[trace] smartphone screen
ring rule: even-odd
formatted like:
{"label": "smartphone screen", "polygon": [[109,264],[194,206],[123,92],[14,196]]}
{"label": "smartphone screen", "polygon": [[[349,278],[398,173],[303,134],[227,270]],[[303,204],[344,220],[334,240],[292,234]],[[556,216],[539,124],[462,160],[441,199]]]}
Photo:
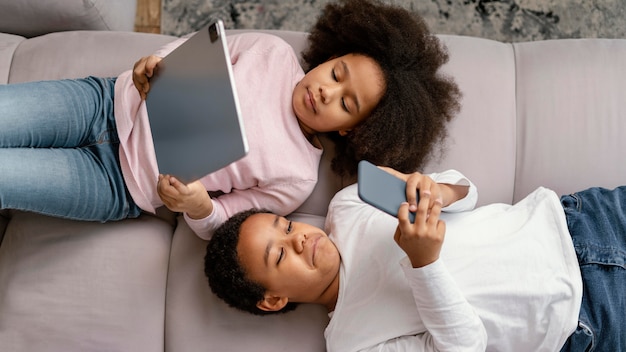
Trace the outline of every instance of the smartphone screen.
{"label": "smartphone screen", "polygon": [[[397,213],[401,203],[407,201],[406,196],[406,182],[383,170],[368,161],[363,160],[358,163],[358,194],[361,199],[367,203],[397,218]],[[411,222],[414,222],[415,214],[410,211],[409,216]],[[417,198],[419,201],[419,193]]]}

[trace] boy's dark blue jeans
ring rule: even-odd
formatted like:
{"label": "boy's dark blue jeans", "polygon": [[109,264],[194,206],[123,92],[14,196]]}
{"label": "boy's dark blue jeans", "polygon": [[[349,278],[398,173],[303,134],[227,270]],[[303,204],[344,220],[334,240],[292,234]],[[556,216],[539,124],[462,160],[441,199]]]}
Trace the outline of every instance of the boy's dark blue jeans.
{"label": "boy's dark blue jeans", "polygon": [[612,190],[600,188],[593,188],[567,196],[562,196],[561,200],[580,266],[583,282],[583,295],[578,327],[563,346],[562,351],[626,351],[626,185]]}

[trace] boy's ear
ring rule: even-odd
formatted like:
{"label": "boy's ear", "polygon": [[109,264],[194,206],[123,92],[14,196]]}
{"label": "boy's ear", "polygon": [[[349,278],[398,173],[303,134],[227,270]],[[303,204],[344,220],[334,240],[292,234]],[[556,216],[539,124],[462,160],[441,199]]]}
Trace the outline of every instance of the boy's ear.
{"label": "boy's ear", "polygon": [[338,132],[340,136],[344,137],[352,130],[339,130]]}
{"label": "boy's ear", "polygon": [[276,296],[266,295],[263,300],[259,301],[257,304],[257,308],[266,311],[278,311],[285,307],[289,301],[287,297],[280,297]]}

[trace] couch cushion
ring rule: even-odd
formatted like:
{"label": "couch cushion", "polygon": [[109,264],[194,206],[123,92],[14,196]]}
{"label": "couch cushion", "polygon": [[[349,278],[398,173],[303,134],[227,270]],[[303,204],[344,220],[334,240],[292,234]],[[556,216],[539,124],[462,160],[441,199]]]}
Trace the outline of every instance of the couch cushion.
{"label": "couch cushion", "polygon": [[514,44],[518,80],[517,87],[518,142],[515,200],[519,200],[539,186],[547,186],[562,195],[594,186],[613,187],[623,184],[626,179],[626,163],[624,159],[626,148],[626,84],[626,39],[571,39],[521,43]]}
{"label": "couch cushion", "polygon": [[31,37],[58,31],[79,30],[100,30],[133,31],[136,9],[136,0],[21,0],[17,1],[0,1],[0,32],[16,34],[27,37]]}
{"label": "couch cushion", "polygon": [[13,62],[9,76],[9,82],[13,83],[37,80],[68,78],[80,78],[90,75],[105,77],[114,77],[126,70],[130,70],[139,58],[151,54],[162,45],[176,39],[173,37],[147,33],[95,31],[72,31],[66,32],[53,33],[23,41],[15,52]]}
{"label": "couch cushion", "polygon": [[6,229],[5,237],[0,248],[0,344],[2,351],[162,351],[164,342],[164,306],[169,252],[173,227],[164,221],[152,216],[143,216],[138,219],[104,224],[63,220],[15,211]]}
{"label": "couch cushion", "polygon": [[[204,256],[207,242],[195,235],[185,223],[181,217],[173,239],[167,287],[166,316],[166,351],[176,352],[209,350],[214,351],[326,351],[323,330],[329,320],[322,306],[302,305],[292,312],[275,316],[257,316],[236,310],[228,306],[211,292],[204,271]],[[323,223],[323,217],[310,216],[295,219],[299,221],[307,221],[317,226]]]}
{"label": "couch cushion", "polygon": [[455,169],[461,172],[476,184],[479,192],[478,205],[500,202],[511,203],[514,190],[516,121],[515,120],[515,61],[511,44],[478,38],[447,35],[438,35],[448,48],[451,60],[443,67],[443,71],[455,79],[463,94],[461,111],[451,124],[445,153],[440,160],[434,160],[425,168],[425,172],[435,172],[450,169]]}

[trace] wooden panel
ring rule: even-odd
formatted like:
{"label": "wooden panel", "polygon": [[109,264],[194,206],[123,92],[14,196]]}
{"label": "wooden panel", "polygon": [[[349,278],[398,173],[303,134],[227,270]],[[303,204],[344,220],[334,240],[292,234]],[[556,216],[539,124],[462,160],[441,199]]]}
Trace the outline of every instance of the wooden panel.
{"label": "wooden panel", "polygon": [[135,31],[137,32],[160,33],[161,29],[161,0],[137,0],[137,8],[135,24]]}

